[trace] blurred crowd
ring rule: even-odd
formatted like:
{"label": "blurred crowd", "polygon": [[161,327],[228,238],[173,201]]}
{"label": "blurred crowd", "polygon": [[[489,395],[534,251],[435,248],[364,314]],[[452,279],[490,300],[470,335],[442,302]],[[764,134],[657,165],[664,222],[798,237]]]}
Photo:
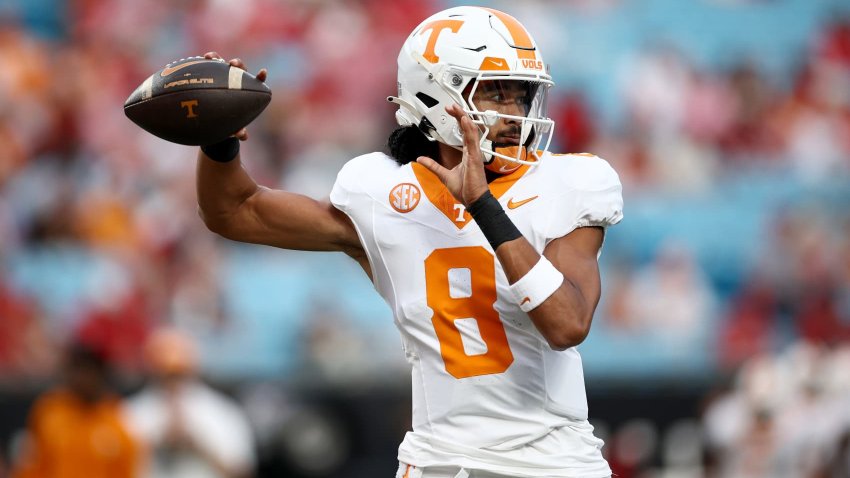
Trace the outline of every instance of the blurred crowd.
{"label": "blurred crowd", "polygon": [[29,414],[25,431],[18,433],[12,451],[11,476],[15,478],[246,478],[254,475],[256,463],[254,434],[243,410],[231,399],[198,379],[198,361],[196,345],[189,336],[172,328],[159,328],[151,334],[145,344],[145,368],[150,377],[142,388],[125,399],[119,396],[112,381],[109,361],[101,349],[81,342],[70,344],[63,355],[60,381],[36,400]]}
{"label": "blurred crowd", "polygon": [[[146,375],[145,346],[160,326],[176,327],[196,338],[229,338],[237,312],[222,278],[229,272],[225,260],[233,246],[206,231],[195,210],[193,150],[153,138],[125,118],[120,105],[140,81],[172,60],[213,50],[225,57],[241,56],[253,71],[267,66],[274,101],[250,129],[246,166],[259,183],[321,197],[326,195],[341,164],[355,155],[382,148],[395,121],[384,97],[395,90],[395,57],[404,38],[421,19],[453,2],[412,0],[378,1],[189,0],[176,2],[78,0],[55,3],[62,20],[52,35],[36,34],[15,8],[0,11],[0,233],[0,382],[38,386],[60,371],[66,345],[79,342],[92,349],[127,383]],[[559,84],[552,93],[549,113],[556,123],[556,150],[595,153],[611,161],[623,181],[627,208],[656,201],[695,205],[724,199],[724,186],[737,177],[768,178],[768,183],[802,191],[766,213],[750,256],[724,276],[698,245],[684,240],[610,238],[605,254],[620,259],[606,264],[607,288],[593,334],[660,341],[675,358],[708,350],[707,377],[741,377],[736,388],[711,400],[704,417],[708,466],[727,476],[782,476],[768,471],[790,459],[802,472],[786,476],[828,476],[811,463],[847,459],[847,421],[812,416],[811,441],[788,443],[786,430],[807,422],[811,411],[840,409],[850,375],[846,347],[850,334],[850,211],[847,207],[850,178],[850,18],[836,13],[812,33],[792,78],[769,77],[756,61],[742,57],[722,69],[694,62],[686,49],[669,42],[653,42],[616,70],[623,116],[603,122],[586,92],[576,85]],[[308,304],[297,361],[315,375],[344,380],[371,368],[369,337],[338,308]],[[722,229],[692,232],[723,244],[747,243],[750,227],[731,216]],[[727,214],[750,209],[763,199],[755,189],[727,207]],[[617,2],[572,2],[575,9],[615,8]],[[669,222],[682,228],[701,222],[680,214]],[[557,36],[556,16],[534,20],[543,23]],[[807,191],[839,191],[805,198]],[[622,464],[618,476],[628,477],[630,468]],[[624,431],[627,440],[639,427]]]}
{"label": "blurred crowd", "polygon": [[709,401],[703,417],[709,468],[718,476],[833,477],[850,475],[850,404],[847,399],[850,393],[850,348],[847,344],[834,348],[821,347],[801,341],[777,356],[764,354],[751,358],[741,370],[733,387],[725,393],[718,394]]}
{"label": "blurred crowd", "polygon": [[381,147],[392,121],[391,107],[382,114],[384,93],[364,96],[363,91],[393,92],[397,48],[416,23],[437,8],[429,2],[280,2],[269,0],[242,2],[132,2],[116,1],[68,2],[67,31],[61,40],[46,40],[32,34],[12,15],[0,18],[0,55],[9,66],[0,75],[0,242],[4,271],[0,276],[0,316],[9,317],[0,324],[0,377],[43,377],[56,366],[56,345],[77,336],[106,349],[111,362],[129,373],[138,370],[142,343],[153,325],[176,322],[198,329],[215,330],[225,320],[217,269],[223,245],[202,227],[196,213],[193,176],[195,152],[190,148],[169,144],[143,132],[124,117],[121,104],[139,81],[174,58],[216,50],[224,56],[241,56],[251,68],[268,67],[275,100],[250,130],[252,139],[244,148],[254,175],[260,183],[325,196],[325,183],[351,155]]}

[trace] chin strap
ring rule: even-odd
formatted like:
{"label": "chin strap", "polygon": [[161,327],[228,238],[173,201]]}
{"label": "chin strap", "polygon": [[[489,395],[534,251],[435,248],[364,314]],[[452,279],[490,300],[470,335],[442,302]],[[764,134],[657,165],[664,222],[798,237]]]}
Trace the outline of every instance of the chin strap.
{"label": "chin strap", "polygon": [[492,163],[494,156],[486,151],[494,151],[494,145],[492,141],[485,139],[480,143],[481,152],[483,157],[483,161],[485,165]]}

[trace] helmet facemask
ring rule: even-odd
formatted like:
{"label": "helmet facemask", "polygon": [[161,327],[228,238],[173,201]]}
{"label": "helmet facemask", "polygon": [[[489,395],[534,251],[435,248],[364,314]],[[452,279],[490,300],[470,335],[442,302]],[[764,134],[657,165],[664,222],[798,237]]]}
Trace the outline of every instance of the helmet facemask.
{"label": "helmet facemask", "polygon": [[[514,171],[523,165],[535,165],[539,158],[549,147],[555,122],[546,116],[546,103],[548,90],[554,83],[541,75],[476,71],[445,65],[432,65],[419,57],[419,63],[429,72],[429,76],[452,101],[459,104],[481,130],[480,148],[484,156],[485,167],[501,175]],[[444,111],[444,101],[423,114],[419,123],[420,128],[429,138],[459,149],[464,146],[458,123]],[[491,130],[501,119],[514,126],[517,138],[511,138],[507,141],[493,141],[487,138]],[[518,91],[523,91],[523,101],[514,108],[502,103],[488,94],[500,94],[503,98],[514,98]],[[451,129],[438,126],[447,122],[451,123]],[[500,112],[512,109],[509,113]]]}
{"label": "helmet facemask", "polygon": [[[482,130],[480,146],[487,168],[501,174],[512,172],[524,164],[534,165],[539,160],[539,153],[547,150],[551,139],[554,122],[546,117],[545,110],[548,89],[551,85],[551,81],[506,76],[486,75],[481,73],[471,82],[464,93],[465,111]],[[492,140],[488,136],[500,121],[498,136]]]}

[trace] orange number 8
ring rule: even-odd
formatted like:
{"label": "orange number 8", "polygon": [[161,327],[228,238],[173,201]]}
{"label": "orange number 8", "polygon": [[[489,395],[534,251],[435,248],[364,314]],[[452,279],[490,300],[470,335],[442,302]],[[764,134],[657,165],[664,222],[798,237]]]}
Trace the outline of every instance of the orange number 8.
{"label": "orange number 8", "polygon": [[[440,350],[447,372],[458,379],[475,376],[502,373],[513,363],[513,356],[508,343],[505,329],[493,304],[497,301],[494,256],[482,246],[439,249],[434,250],[425,261],[425,269],[427,304],[433,311],[432,322],[440,344]],[[486,348],[484,353],[473,355],[466,354],[461,333],[456,323],[457,319],[474,319]],[[454,298],[449,276],[452,269],[468,270],[470,280],[468,292],[459,294],[455,292]]]}

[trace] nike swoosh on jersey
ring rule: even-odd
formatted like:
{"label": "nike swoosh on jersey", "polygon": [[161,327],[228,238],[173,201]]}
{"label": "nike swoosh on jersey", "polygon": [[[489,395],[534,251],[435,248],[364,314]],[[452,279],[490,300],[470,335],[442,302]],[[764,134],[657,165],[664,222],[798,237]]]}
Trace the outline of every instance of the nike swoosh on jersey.
{"label": "nike swoosh on jersey", "polygon": [[204,62],[209,60],[198,60],[184,63],[173,67],[167,67],[161,71],[161,77],[166,77],[183,68],[192,65]]}
{"label": "nike swoosh on jersey", "polygon": [[522,200],[514,202],[514,199],[512,198],[509,200],[507,205],[509,209],[515,209],[521,206],[538,198],[540,196],[535,196]]}

